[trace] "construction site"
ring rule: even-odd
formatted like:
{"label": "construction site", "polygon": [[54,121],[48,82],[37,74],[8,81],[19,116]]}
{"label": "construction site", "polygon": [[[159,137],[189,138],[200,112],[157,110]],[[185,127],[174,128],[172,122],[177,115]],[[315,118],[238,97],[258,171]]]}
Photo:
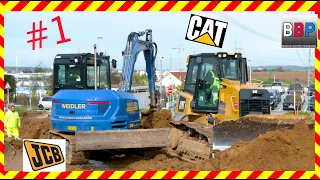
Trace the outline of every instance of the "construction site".
{"label": "construction site", "polygon": [[[297,81],[287,86],[274,80],[269,88],[261,81],[254,82],[249,65],[249,60],[242,52],[228,52],[217,50],[207,52],[189,53],[184,60],[187,68],[184,79],[178,87],[165,87],[156,75],[156,58],[161,60],[165,57],[158,55],[159,45],[151,28],[137,32],[129,32],[126,37],[125,48],[121,53],[122,57],[121,71],[116,89],[112,87],[111,71],[120,67],[118,61],[111,56],[99,51],[96,45],[87,53],[56,53],[53,58],[51,94],[41,98],[35,110],[32,106],[30,93],[30,108],[11,104],[8,90],[8,101],[5,118],[5,170],[22,170],[25,151],[24,139],[41,140],[62,140],[65,145],[65,161],[67,170],[207,170],[211,171],[232,170],[311,170],[315,169],[314,111],[314,97],[315,91],[309,69],[307,87]],[[139,90],[133,88],[137,60],[139,53],[145,67],[146,77],[145,76],[146,96],[138,98],[136,94]],[[222,47],[220,40],[214,42],[208,32],[197,39]],[[166,106],[163,89],[171,95],[174,90],[177,96],[170,100],[170,104]],[[45,160],[49,162],[45,150],[41,149]],[[220,33],[225,34],[226,29],[222,28]],[[180,45],[179,47],[179,65],[180,69]],[[21,116],[19,121],[16,111]],[[11,86],[6,83],[7,90]],[[141,100],[146,106],[142,107]],[[41,157],[38,152],[37,158]]]}
{"label": "construction site", "polygon": [[[111,155],[106,152],[97,152],[96,157],[90,160],[88,164],[72,165],[67,165],[67,170],[211,170],[303,170],[314,170],[314,129],[310,129],[306,123],[299,123],[291,130],[283,130],[271,131],[248,142],[238,142],[229,149],[222,151],[215,152],[215,158],[199,163],[191,163],[172,156],[167,153],[166,149],[146,150],[143,155],[129,151]],[[21,138],[26,139],[43,139],[47,138],[51,127],[50,121],[48,113],[27,113],[22,115]],[[5,138],[5,170],[22,170],[22,142]],[[152,128],[165,127],[169,126],[170,114],[166,109],[157,113],[152,122]]]}

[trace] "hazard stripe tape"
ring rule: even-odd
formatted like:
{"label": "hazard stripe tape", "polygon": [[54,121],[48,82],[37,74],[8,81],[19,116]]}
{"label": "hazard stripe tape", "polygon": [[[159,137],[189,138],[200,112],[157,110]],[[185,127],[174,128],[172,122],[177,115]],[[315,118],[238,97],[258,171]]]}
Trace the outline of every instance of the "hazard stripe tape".
{"label": "hazard stripe tape", "polygon": [[192,1],[144,1],[72,1],[28,1],[11,1],[7,2],[3,2],[5,11],[93,11],[142,11],[215,11],[316,11],[320,6],[320,2],[314,1],[212,1],[210,2]]}
{"label": "hazard stripe tape", "polygon": [[292,11],[317,11],[318,17],[318,34],[320,34],[320,17],[319,19],[320,2],[316,1],[179,1],[87,1],[0,1],[0,95],[0,114],[1,118],[0,125],[1,132],[0,145],[0,178],[6,178],[10,179],[14,178],[56,179],[76,178],[85,179],[97,179],[95,178],[106,179],[112,178],[119,179],[123,178],[152,179],[156,178],[193,179],[209,179],[228,178],[233,179],[237,178],[256,179],[279,178],[279,179],[292,178],[319,178],[320,166],[320,108],[319,104],[320,100],[320,88],[319,84],[320,78],[320,47],[315,50],[315,78],[316,90],[315,97],[316,101],[315,106],[315,171],[78,171],[56,172],[32,172],[10,171],[4,171],[4,126],[3,122],[4,112],[4,94],[3,96],[4,88],[4,12],[12,11],[17,12],[21,11],[25,12],[38,11],[47,12],[62,11],[66,12],[83,11],[93,12],[98,11],[102,12],[123,11],[133,12],[142,11],[154,12],[167,11],[177,12],[184,11],[193,11],[197,12],[206,11],[235,11],[239,12],[250,11],[275,11],[279,12]]}

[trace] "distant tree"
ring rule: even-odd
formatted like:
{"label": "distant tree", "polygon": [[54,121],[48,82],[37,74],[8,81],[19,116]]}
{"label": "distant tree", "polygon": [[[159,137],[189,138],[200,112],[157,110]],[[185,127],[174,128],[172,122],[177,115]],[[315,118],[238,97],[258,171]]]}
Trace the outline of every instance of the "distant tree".
{"label": "distant tree", "polygon": [[46,86],[44,88],[47,93],[48,96],[52,96],[53,94],[53,74],[49,75],[51,76],[45,77],[44,85]]}
{"label": "distant tree", "polygon": [[34,73],[42,73],[46,72],[45,68],[43,67],[42,62],[38,62],[40,63],[34,68]]}
{"label": "distant tree", "polygon": [[135,85],[143,85],[147,83],[148,81],[147,75],[144,75],[146,74],[140,75],[140,73],[138,71],[134,70],[132,80],[132,84]]}
{"label": "distant tree", "polygon": [[269,70],[266,68],[265,67],[262,71],[266,72],[267,71]]}
{"label": "distant tree", "polygon": [[282,67],[279,67],[274,70],[278,72],[283,72],[283,71]]}
{"label": "distant tree", "polygon": [[33,72],[31,68],[25,68],[21,71],[24,73],[32,73]]}
{"label": "distant tree", "polygon": [[[14,76],[10,75],[4,75],[4,87],[8,81],[11,87],[10,91],[9,89],[10,102],[12,102],[13,96],[14,92],[15,94],[16,86],[16,81]],[[7,90],[5,90],[4,93],[6,96],[7,98]]]}
{"label": "distant tree", "polygon": [[119,84],[120,82],[120,73],[118,71],[114,71],[112,72],[111,73],[110,78],[111,80],[111,84]]}

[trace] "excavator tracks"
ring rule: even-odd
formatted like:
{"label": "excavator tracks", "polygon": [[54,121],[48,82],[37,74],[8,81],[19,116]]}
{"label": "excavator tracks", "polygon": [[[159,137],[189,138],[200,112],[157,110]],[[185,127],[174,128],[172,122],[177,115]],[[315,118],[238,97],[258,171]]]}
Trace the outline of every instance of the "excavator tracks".
{"label": "excavator tracks", "polygon": [[60,133],[56,131],[51,130],[49,133],[49,139],[66,139],[66,160],[67,164],[73,165],[82,164],[87,164],[88,162],[88,154],[87,152],[77,151],[76,150],[75,136],[72,134],[68,134]]}
{"label": "excavator tracks", "polygon": [[195,163],[201,162],[210,159],[212,155],[213,130],[213,125],[205,126],[201,124],[193,122],[188,122],[183,120],[179,121],[174,120],[170,122],[174,127],[171,132],[171,141],[172,147],[167,149],[168,153],[181,159],[187,161]]}

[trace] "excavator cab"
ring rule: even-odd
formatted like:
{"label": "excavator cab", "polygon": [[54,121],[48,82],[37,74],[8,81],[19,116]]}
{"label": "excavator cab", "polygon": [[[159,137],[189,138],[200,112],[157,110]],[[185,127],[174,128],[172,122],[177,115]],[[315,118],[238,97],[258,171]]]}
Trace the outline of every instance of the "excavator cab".
{"label": "excavator cab", "polygon": [[[54,95],[58,90],[63,89],[80,89],[78,90],[87,89],[95,89],[94,74],[94,54],[88,53],[84,53],[82,54],[59,54],[55,56],[53,68],[54,73],[53,80],[54,84],[53,91]],[[111,89],[110,72],[110,63],[109,61],[110,57],[104,55],[101,53],[97,55],[97,89]],[[112,59],[112,67],[116,67],[116,61]]]}

